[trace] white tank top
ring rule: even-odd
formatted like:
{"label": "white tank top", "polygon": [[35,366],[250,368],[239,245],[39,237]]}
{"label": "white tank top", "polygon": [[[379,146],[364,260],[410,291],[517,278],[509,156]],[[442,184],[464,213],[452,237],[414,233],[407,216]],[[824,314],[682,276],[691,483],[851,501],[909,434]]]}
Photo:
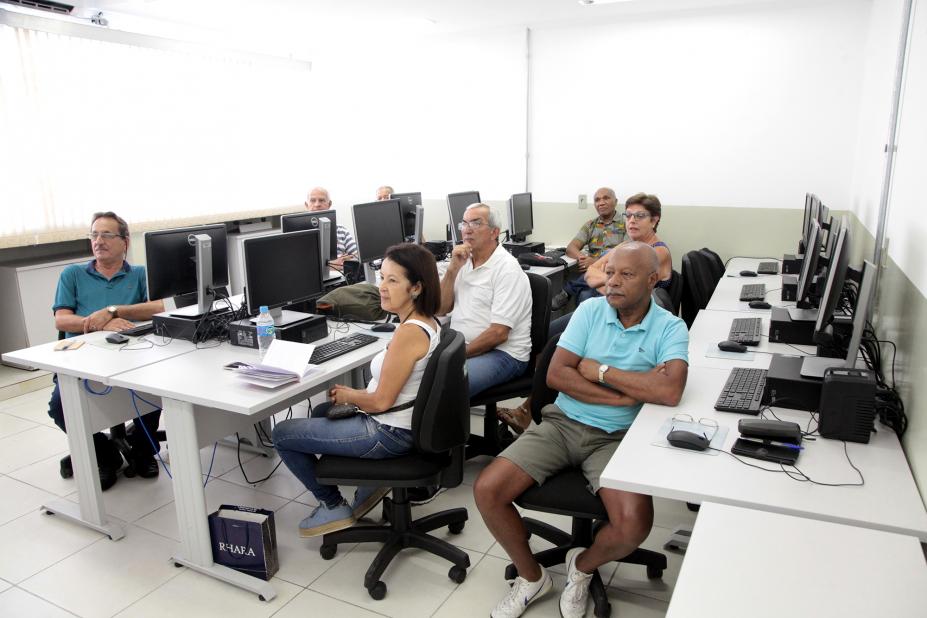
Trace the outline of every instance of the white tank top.
{"label": "white tank top", "polygon": [[[410,319],[404,324],[414,324],[424,329],[430,338],[428,351],[421,359],[416,362],[408,379],[398,395],[393,407],[412,401],[416,399],[426,366],[440,339],[438,332],[435,328],[420,320]],[[373,415],[374,419],[381,423],[411,431],[413,407],[397,411]],[[369,394],[376,391],[386,353],[385,348],[371,360],[371,370],[372,378],[366,389]]]}

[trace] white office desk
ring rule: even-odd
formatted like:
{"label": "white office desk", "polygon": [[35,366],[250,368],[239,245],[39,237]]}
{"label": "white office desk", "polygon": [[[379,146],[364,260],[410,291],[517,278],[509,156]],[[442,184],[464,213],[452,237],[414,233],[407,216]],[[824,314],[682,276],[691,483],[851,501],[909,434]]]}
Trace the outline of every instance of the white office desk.
{"label": "white office desk", "polygon": [[[44,510],[106,534],[113,540],[121,539],[125,533],[120,525],[108,520],[104,510],[95,451],[92,438],[93,433],[134,418],[134,410],[130,397],[125,391],[115,390],[105,397],[97,397],[87,392],[82,386],[82,381],[86,379],[108,386],[112,385],[112,378],[120,373],[154,364],[193,351],[195,345],[186,341],[175,340],[168,345],[140,349],[145,345],[134,339],[132,345],[124,346],[106,343],[103,338],[110,333],[96,332],[77,337],[87,343],[75,350],[55,351],[56,341],[4,354],[2,358],[57,373],[72,465],[78,493],[78,505],[60,498],[42,505]],[[93,391],[101,391],[100,385],[93,385]]]}
{"label": "white office desk", "polygon": [[258,362],[258,350],[234,347],[227,343],[119,375],[112,381],[115,385],[161,397],[171,452],[175,504],[182,544],[172,559],[177,563],[258,594],[268,601],[277,594],[269,583],[213,563],[199,449],[219,438],[244,429],[265,418],[328,387],[333,380],[364,366],[388,343],[391,333],[381,336],[382,343],[372,343],[321,365],[326,371],[299,382],[271,390],[248,384],[222,366],[234,361]]}
{"label": "white office desk", "polygon": [[717,618],[781,618],[787,616],[838,616],[842,618],[882,616],[897,618],[923,617],[927,609],[927,568],[918,540],[909,536],[789,516],[778,515],[705,502],[700,510],[667,612],[667,618],[711,616]]}
{"label": "white office desk", "polygon": [[739,300],[740,291],[743,285],[762,283],[766,285],[767,294],[764,300],[772,306],[795,307],[795,301],[781,301],[781,275],[750,277],[742,277],[735,274],[735,276],[723,276],[719,281],[706,308],[711,310],[734,311],[754,311],[758,315],[769,315],[770,309],[751,309],[748,302]]}
{"label": "white office desk", "polygon": [[772,278],[775,282],[781,274],[781,259],[771,257],[767,258],[734,257],[727,263],[725,276],[739,276],[740,271],[745,270],[756,272],[760,262],[764,262],[777,261],[779,272],[775,275],[765,275],[759,274],[755,278],[757,283],[763,282],[768,284],[768,278]]}
{"label": "white office desk", "polygon": [[[847,443],[847,450],[853,462],[863,473],[866,485],[859,487],[823,487],[793,480],[780,472],[766,472],[744,465],[725,453],[709,454],[651,445],[665,421],[677,413],[688,413],[694,418],[712,418],[729,429],[722,448],[728,452],[739,435],[737,421],[750,416],[713,410],[713,405],[729,373],[725,370],[690,366],[687,385],[680,406],[669,407],[645,404],[602,474],[601,483],[605,487],[696,503],[709,501],[907,534],[927,541],[927,515],[898,439],[893,432],[880,425],[868,444]],[[859,478],[846,460],[843,442],[820,438],[806,442],[796,465],[816,481],[834,483],[855,483]],[[805,429],[811,416],[807,412],[773,408],[780,419],[795,421]],[[780,469],[777,464],[744,458],[747,462],[770,469]]]}
{"label": "white office desk", "polygon": [[[815,355],[816,346],[804,346],[768,342],[769,322],[769,311],[756,311],[736,312],[704,309],[699,312],[689,332],[689,360],[690,366],[718,368],[728,370],[734,367],[747,367],[768,368],[773,353],[788,355]],[[732,320],[742,317],[760,317],[762,321],[762,334],[759,346],[748,346],[747,353],[721,353],[717,346],[718,342],[727,340]],[[713,356],[706,356],[710,352]]]}

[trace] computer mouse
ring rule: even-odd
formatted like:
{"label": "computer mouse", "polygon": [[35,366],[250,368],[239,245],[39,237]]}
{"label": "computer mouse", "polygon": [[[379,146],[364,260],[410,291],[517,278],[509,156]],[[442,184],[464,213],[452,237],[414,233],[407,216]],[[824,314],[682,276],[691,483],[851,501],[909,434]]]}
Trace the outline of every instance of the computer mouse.
{"label": "computer mouse", "polygon": [[530,270],[530,266],[527,264],[520,264],[521,268],[523,271],[527,271]]}
{"label": "computer mouse", "polygon": [[718,348],[723,351],[731,352],[735,352],[742,353],[747,351],[747,347],[743,344],[734,341],[726,340],[718,343]]}
{"label": "computer mouse", "polygon": [[371,328],[371,332],[390,332],[394,331],[396,327],[395,324],[388,322],[384,323],[378,324]]}
{"label": "computer mouse", "polygon": [[699,451],[703,451],[707,449],[709,445],[709,441],[705,436],[697,434],[693,432],[684,430],[673,430],[667,434],[666,439],[673,447]]}
{"label": "computer mouse", "polygon": [[740,276],[745,277],[756,277],[757,273],[753,271],[749,270],[741,270],[739,273]]}
{"label": "computer mouse", "polygon": [[113,332],[105,336],[105,341],[114,344],[121,344],[125,343],[129,341],[128,337],[117,332]]}
{"label": "computer mouse", "polygon": [[749,302],[749,307],[755,309],[770,309],[771,307],[770,303],[763,301],[755,300]]}

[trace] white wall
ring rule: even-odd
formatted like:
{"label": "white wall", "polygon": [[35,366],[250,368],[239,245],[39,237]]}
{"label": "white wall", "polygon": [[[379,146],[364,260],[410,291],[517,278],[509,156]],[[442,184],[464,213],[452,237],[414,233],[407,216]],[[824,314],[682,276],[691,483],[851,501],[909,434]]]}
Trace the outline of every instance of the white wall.
{"label": "white wall", "polygon": [[533,32],[533,97],[531,177],[536,199],[575,202],[577,193],[592,193],[598,185],[610,184],[622,198],[640,190],[658,194],[664,203],[748,207],[802,207],[805,191],[815,191],[832,207],[846,208],[854,151],[862,53],[869,2],[851,1],[721,8],[688,14],[632,19],[590,27],[544,27]]}

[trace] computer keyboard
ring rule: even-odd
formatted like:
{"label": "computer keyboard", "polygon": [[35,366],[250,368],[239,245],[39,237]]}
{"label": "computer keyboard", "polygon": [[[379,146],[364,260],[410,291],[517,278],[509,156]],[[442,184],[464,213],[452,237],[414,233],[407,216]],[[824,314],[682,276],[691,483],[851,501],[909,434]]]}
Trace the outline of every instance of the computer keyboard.
{"label": "computer keyboard", "polygon": [[766,369],[736,367],[732,369],[728,379],[719,396],[714,407],[716,410],[752,414],[757,414],[760,410],[767,373]]}
{"label": "computer keyboard", "polygon": [[543,255],[552,258],[557,259],[562,258],[565,254],[565,250],[554,249],[550,249],[552,250],[545,251]]}
{"label": "computer keyboard", "polygon": [[320,364],[354,350],[363,347],[379,340],[379,338],[372,335],[360,333],[353,333],[338,339],[318,346],[314,349],[309,362],[312,364]]}
{"label": "computer keyboard", "polygon": [[761,336],[762,322],[761,318],[758,317],[754,318],[734,318],[729,333],[728,340],[751,346],[759,345]]}
{"label": "computer keyboard", "polygon": [[128,329],[121,331],[120,330],[121,334],[128,336],[141,336],[146,335],[154,331],[154,326],[152,322],[148,322],[146,323],[140,324]]}
{"label": "computer keyboard", "polygon": [[767,261],[758,263],[757,274],[769,274],[773,275],[778,274],[778,262],[772,261]]}
{"label": "computer keyboard", "polygon": [[739,299],[741,301],[765,300],[766,292],[766,288],[765,284],[747,284],[742,286]]}

